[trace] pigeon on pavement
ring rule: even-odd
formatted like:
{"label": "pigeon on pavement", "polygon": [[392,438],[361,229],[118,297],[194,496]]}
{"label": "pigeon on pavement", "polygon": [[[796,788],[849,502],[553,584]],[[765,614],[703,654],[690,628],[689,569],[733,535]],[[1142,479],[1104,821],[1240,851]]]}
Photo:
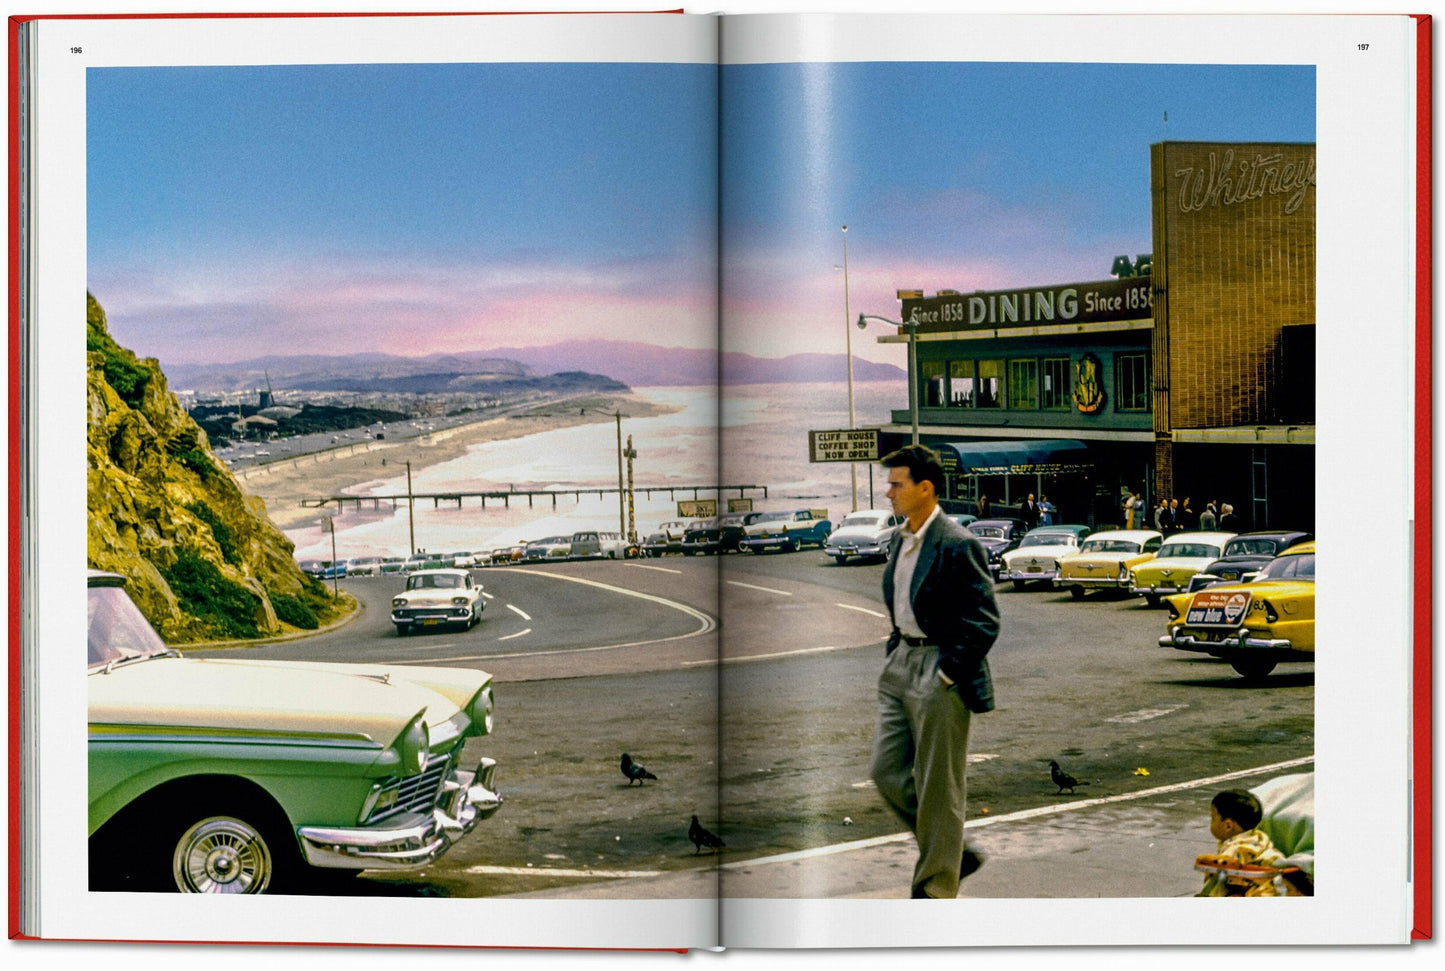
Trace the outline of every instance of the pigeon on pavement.
{"label": "pigeon on pavement", "polygon": [[701,826],[695,813],[691,818],[691,822],[688,831],[688,836],[695,846],[695,856],[705,846],[715,851],[726,844],[716,835]]}
{"label": "pigeon on pavement", "polygon": [[643,780],[648,779],[657,780],[658,777],[647,770],[641,765],[633,761],[629,754],[624,752],[621,757],[620,767],[623,774],[630,780],[628,784],[630,787],[633,781],[643,784]]}
{"label": "pigeon on pavement", "polygon": [[1051,781],[1058,786],[1057,794],[1061,794],[1065,788],[1073,794],[1075,787],[1091,784],[1089,782],[1081,781],[1067,773],[1063,772],[1058,762],[1050,760],[1050,767]]}

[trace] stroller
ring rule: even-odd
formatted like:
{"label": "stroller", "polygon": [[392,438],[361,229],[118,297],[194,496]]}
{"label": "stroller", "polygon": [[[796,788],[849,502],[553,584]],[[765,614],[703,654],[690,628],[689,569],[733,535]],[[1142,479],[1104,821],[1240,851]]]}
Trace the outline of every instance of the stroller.
{"label": "stroller", "polygon": [[1206,854],[1197,857],[1194,866],[1196,870],[1215,876],[1224,883],[1227,895],[1244,895],[1253,886],[1268,883],[1274,886],[1276,896],[1314,896],[1314,819],[1313,776],[1311,772],[1278,777],[1250,790],[1260,801],[1264,815],[1258,827],[1284,856],[1279,866],[1272,867],[1241,863]]}

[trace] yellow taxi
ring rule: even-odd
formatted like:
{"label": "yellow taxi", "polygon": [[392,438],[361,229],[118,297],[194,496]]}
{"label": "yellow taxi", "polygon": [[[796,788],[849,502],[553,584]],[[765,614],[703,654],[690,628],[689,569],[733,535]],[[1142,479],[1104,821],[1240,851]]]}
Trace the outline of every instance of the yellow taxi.
{"label": "yellow taxi", "polygon": [[1227,660],[1238,674],[1248,679],[1259,679],[1270,673],[1279,662],[1314,661],[1315,545],[1313,541],[1292,546],[1262,568],[1249,583],[1221,583],[1190,593],[1179,594],[1165,599],[1169,610],[1168,633],[1159,639],[1159,646],[1207,654]]}
{"label": "yellow taxi", "polygon": [[1155,556],[1162,542],[1162,533],[1150,530],[1114,530],[1093,533],[1084,540],[1076,553],[1058,558],[1056,586],[1068,589],[1075,600],[1082,600],[1088,589],[1130,589],[1132,571]]}
{"label": "yellow taxi", "polygon": [[1221,556],[1223,547],[1236,534],[1229,532],[1178,532],[1165,540],[1154,558],[1133,571],[1130,588],[1136,595],[1143,596],[1151,607],[1158,606],[1162,597],[1183,592],[1189,589],[1192,577]]}

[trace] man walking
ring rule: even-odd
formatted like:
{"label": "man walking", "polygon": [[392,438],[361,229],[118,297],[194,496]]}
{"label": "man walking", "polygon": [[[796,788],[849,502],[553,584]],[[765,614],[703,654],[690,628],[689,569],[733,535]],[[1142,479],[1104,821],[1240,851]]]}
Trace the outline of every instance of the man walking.
{"label": "man walking", "polygon": [[940,512],[937,500],[945,479],[939,454],[921,445],[902,448],[881,460],[889,472],[888,496],[895,514],[908,520],[894,534],[882,584],[893,627],[887,646],[887,659],[879,681],[879,714],[871,774],[884,800],[916,836],[920,852],[912,880],[913,898],[954,898],[961,879],[982,865],[982,857],[965,847],[967,745],[971,713],[994,709],[992,685],[985,656],[999,633],[999,614],[984,550],[968,531]]}

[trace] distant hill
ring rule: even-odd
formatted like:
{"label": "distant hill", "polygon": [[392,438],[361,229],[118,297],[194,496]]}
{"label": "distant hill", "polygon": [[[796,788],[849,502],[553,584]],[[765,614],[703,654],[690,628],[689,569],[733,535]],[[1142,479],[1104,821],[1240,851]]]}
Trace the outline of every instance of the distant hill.
{"label": "distant hill", "polygon": [[[801,354],[780,358],[764,358],[733,352],[719,356],[713,351],[662,347],[640,342],[576,340],[539,348],[516,348],[410,357],[373,353],[328,356],[320,355],[274,356],[224,364],[182,364],[166,366],[173,386],[201,391],[234,391],[266,386],[268,375],[272,387],[303,390],[516,391],[538,380],[548,384],[565,375],[568,383],[579,383],[575,372],[600,380],[601,375],[628,386],[665,386],[709,384],[718,380],[720,366],[728,383],[766,383],[844,381],[848,374],[845,354]],[[859,382],[906,379],[906,371],[893,365],[865,361],[854,356],[854,378]]]}

